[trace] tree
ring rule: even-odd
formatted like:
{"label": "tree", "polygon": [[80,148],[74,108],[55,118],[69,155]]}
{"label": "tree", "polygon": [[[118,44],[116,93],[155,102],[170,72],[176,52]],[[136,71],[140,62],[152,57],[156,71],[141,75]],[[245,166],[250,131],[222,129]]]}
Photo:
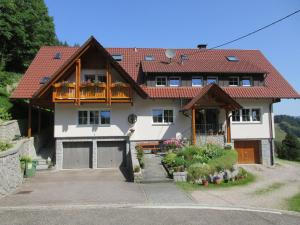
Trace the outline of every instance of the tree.
{"label": "tree", "polygon": [[300,143],[298,139],[295,135],[289,134],[287,134],[285,138],[282,142],[282,144],[280,147],[279,154],[278,154],[280,158],[284,158],[290,160],[300,160]]}
{"label": "tree", "polygon": [[55,29],[52,17],[49,16],[47,8],[43,0],[0,0],[0,66],[4,67],[4,70],[23,73],[30,63],[41,46],[46,45],[55,45],[59,44],[55,34]]}

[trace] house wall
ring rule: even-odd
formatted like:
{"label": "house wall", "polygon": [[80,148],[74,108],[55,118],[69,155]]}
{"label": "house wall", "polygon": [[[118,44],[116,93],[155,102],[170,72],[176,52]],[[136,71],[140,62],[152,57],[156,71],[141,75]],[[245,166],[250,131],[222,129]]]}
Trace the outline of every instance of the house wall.
{"label": "house wall", "polygon": [[[256,99],[254,100],[236,100],[245,108],[260,108],[261,110],[261,122],[240,122],[236,123],[231,121],[231,135],[232,139],[266,139],[270,138],[270,134],[269,113],[269,107],[271,102],[272,101],[267,99],[265,100],[260,100]],[[273,135],[272,139],[273,137],[274,139],[274,115],[272,111]]]}
{"label": "house wall", "polygon": [[[134,141],[143,140],[159,140],[163,139],[174,138],[179,131],[184,137],[190,138],[191,124],[190,118],[186,117],[180,112],[180,100],[158,100],[142,99],[136,95],[134,99],[134,105],[128,104],[116,103],[111,106],[107,106],[106,104],[83,104],[79,106],[72,104],[64,104],[60,103],[55,105],[55,125],[54,134],[56,138],[83,137],[107,137],[130,136],[130,140]],[[111,125],[107,126],[78,125],[77,110],[88,110],[95,109],[99,110],[104,109],[111,109]],[[170,109],[174,109],[175,122],[172,124],[157,125],[152,123],[152,109],[158,109],[156,108]],[[129,114],[133,113],[137,115],[137,121],[134,125],[130,125],[127,120]],[[131,136],[130,128],[135,130]]]}

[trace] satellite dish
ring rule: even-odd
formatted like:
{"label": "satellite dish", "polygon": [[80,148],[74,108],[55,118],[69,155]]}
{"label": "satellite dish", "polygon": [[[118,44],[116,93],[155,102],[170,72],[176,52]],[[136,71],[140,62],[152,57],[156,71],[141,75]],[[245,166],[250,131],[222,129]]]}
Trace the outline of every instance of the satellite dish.
{"label": "satellite dish", "polygon": [[167,49],[165,52],[166,57],[170,59],[170,63],[171,61],[171,59],[175,57],[176,53],[177,52],[173,49]]}

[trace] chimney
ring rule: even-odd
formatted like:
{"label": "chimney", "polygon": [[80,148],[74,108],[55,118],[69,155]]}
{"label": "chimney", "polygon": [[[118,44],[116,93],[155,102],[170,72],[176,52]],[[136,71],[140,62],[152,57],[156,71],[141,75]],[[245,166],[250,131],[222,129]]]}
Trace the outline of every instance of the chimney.
{"label": "chimney", "polygon": [[199,49],[206,49],[207,45],[208,44],[198,44],[197,47]]}

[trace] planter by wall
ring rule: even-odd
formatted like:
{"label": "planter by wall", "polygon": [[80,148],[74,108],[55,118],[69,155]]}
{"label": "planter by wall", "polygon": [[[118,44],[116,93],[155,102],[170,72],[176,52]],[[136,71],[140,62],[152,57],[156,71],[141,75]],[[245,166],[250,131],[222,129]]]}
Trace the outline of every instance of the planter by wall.
{"label": "planter by wall", "polygon": [[186,182],[187,180],[187,172],[173,172],[173,176],[174,182]]}

